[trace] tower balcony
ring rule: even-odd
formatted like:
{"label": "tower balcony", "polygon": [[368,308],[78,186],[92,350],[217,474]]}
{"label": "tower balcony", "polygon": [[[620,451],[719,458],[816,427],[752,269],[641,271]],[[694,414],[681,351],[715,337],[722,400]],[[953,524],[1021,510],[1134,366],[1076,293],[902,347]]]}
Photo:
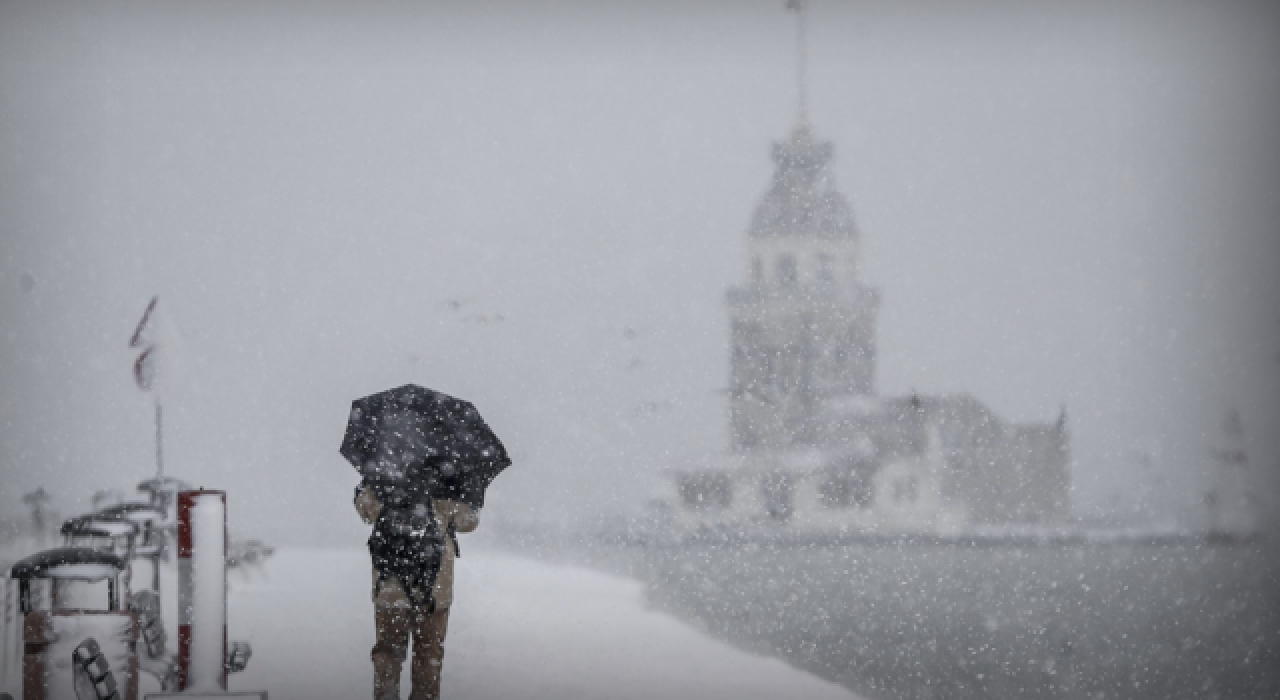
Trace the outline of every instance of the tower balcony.
{"label": "tower balcony", "polygon": [[728,288],[725,297],[725,304],[734,315],[756,313],[768,310],[776,312],[821,312],[860,313],[875,310],[879,304],[879,291],[875,288],[859,284],[832,284],[783,286],[758,284],[735,285]]}

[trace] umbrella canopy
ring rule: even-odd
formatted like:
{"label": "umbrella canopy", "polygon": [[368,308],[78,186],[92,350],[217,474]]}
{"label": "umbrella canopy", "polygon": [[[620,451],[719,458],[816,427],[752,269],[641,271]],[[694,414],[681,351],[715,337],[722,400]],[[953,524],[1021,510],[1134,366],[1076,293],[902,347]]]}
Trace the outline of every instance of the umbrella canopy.
{"label": "umbrella canopy", "polygon": [[485,491],[490,482],[511,463],[505,448],[471,403],[433,390],[410,384],[354,400],[340,452],[360,473],[367,482],[408,484],[411,489],[427,489],[433,497],[460,500],[477,509],[483,505]]}

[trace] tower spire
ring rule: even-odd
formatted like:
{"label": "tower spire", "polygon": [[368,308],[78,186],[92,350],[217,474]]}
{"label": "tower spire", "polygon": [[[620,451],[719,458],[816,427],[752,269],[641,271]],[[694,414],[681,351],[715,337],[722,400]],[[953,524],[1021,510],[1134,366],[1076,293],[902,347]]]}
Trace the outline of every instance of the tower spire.
{"label": "tower spire", "polygon": [[808,129],[807,100],[807,0],[787,0],[786,8],[796,13],[796,70],[797,100],[797,129]]}

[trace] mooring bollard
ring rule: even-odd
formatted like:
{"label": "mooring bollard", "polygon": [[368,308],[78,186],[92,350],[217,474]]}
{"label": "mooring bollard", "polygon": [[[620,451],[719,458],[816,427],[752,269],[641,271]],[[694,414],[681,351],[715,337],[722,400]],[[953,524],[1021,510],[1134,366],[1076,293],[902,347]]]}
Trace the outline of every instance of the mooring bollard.
{"label": "mooring bollard", "polygon": [[199,490],[180,492],[178,500],[179,616],[179,689],[185,691],[214,692],[227,690],[226,658],[227,650],[226,558],[227,552],[226,513],[226,496],[224,491]]}

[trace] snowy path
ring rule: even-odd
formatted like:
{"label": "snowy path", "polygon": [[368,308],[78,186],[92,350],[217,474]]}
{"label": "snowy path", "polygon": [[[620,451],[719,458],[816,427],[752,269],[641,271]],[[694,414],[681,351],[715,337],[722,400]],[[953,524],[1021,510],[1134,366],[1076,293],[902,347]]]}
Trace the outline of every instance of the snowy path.
{"label": "snowy path", "polygon": [[[639,583],[577,568],[559,567],[473,549],[457,562],[457,598],[450,624],[445,667],[444,696],[453,700],[526,699],[702,699],[769,700],[778,698],[853,699],[852,693],[777,661],[741,652],[697,632],[669,616],[645,608]],[[232,678],[232,689],[267,689],[272,700],[369,698],[371,681],[368,653],[373,643],[372,607],[368,599],[369,571],[367,554],[360,550],[284,550],[269,562],[267,571],[247,580],[233,572],[229,638],[251,640],[255,652],[248,671]]]}

